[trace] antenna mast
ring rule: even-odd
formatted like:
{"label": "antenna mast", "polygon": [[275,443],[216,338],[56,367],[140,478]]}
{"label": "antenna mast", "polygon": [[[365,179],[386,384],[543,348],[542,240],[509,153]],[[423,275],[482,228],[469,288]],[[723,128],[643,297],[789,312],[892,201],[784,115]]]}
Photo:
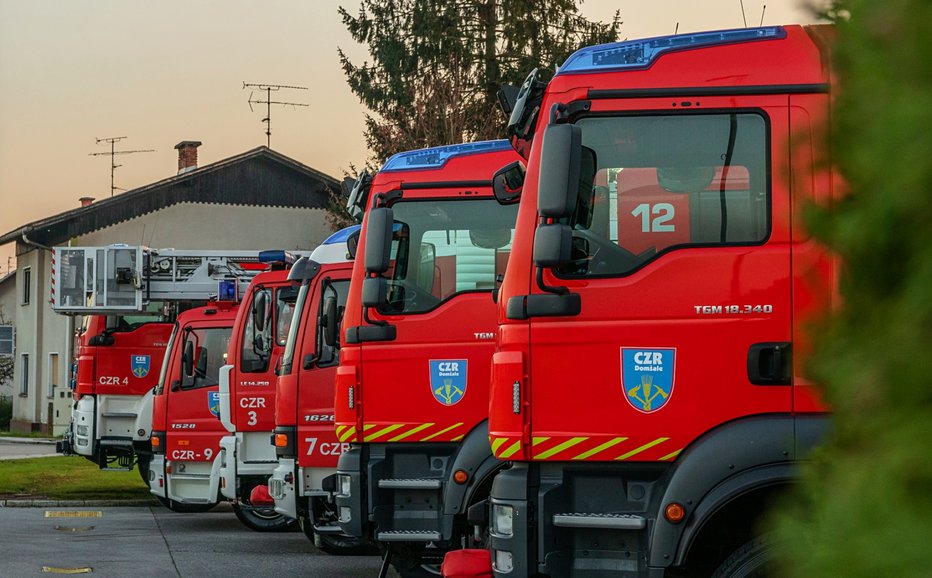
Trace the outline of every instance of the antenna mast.
{"label": "antenna mast", "polygon": [[115,156],[117,155],[150,152],[156,152],[155,149],[126,150],[120,151],[115,151],[115,143],[127,138],[125,135],[118,137],[96,138],[96,144],[105,143],[110,143],[110,152],[89,153],[89,156],[100,156],[109,155],[111,158],[111,197],[113,197],[115,189],[126,190],[115,186],[114,181],[114,177],[115,169],[121,166],[115,163]]}
{"label": "antenna mast", "polygon": [[[271,92],[276,92],[282,89],[295,90],[308,90],[308,87],[297,86],[251,83],[243,82],[243,89],[249,88],[252,89],[248,99],[248,103],[251,111],[253,111],[252,104],[265,104],[267,111],[266,117],[260,121],[266,124],[267,147],[271,148],[270,144],[271,130],[271,119],[270,108],[272,104],[297,107],[308,107],[308,104],[282,101],[271,101]],[[266,92],[266,100],[254,100],[253,95],[256,90]]]}

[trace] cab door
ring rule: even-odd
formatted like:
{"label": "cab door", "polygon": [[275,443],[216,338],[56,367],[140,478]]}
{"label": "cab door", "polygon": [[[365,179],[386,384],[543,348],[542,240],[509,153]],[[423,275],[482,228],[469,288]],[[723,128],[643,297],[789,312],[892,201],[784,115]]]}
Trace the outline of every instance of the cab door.
{"label": "cab door", "polygon": [[792,336],[789,179],[787,174],[788,112],[786,96],[702,99],[702,110],[670,111],[668,102],[640,102],[647,110],[624,110],[623,102],[593,101],[592,113],[577,120],[583,147],[578,203],[572,216],[561,221],[572,228],[572,262],[544,270],[543,285],[564,288],[579,295],[582,309],[577,316],[531,317],[531,457],[539,460],[670,461],[701,433],[744,415],[791,411],[789,348]]}
{"label": "cab door", "polygon": [[[335,468],[340,454],[350,445],[339,442],[334,429],[334,383],[339,362],[339,348],[325,343],[321,317],[335,312],[339,317],[344,309],[349,289],[351,265],[345,267],[329,270],[319,278],[312,280],[304,307],[304,326],[298,355],[292,361],[292,371],[298,372],[297,440],[298,465],[302,467],[316,467]],[[334,308],[329,313],[325,307],[332,299]]]}
{"label": "cab door", "polygon": [[212,326],[206,323],[189,324],[179,331],[177,346],[181,354],[172,359],[171,379],[168,392],[166,456],[170,460],[197,461],[211,461],[219,448],[219,440],[224,430],[219,420],[219,369],[224,364],[232,330],[232,319],[228,319],[226,326]]}
{"label": "cab door", "polygon": [[364,341],[361,345],[361,375],[363,435],[358,441],[376,443],[457,442],[488,415],[488,388],[496,325],[496,308],[490,294],[507,261],[518,206],[501,206],[490,196],[439,196],[437,192],[406,192],[402,200],[391,205],[394,219],[391,270],[383,274],[387,282],[387,298],[376,307],[368,307],[367,315],[373,324],[386,324],[395,328],[394,338],[386,341]]}

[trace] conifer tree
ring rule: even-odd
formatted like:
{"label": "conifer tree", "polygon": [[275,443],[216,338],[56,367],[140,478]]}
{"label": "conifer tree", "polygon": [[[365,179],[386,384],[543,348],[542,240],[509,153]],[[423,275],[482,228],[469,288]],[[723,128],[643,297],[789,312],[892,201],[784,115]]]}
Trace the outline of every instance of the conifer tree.
{"label": "conifer tree", "polygon": [[581,46],[616,40],[620,24],[617,12],[611,23],[592,22],[579,14],[576,0],[363,0],[355,14],[340,6],[342,19],[355,41],[366,44],[371,60],[356,65],[340,49],[339,56],[350,87],[369,111],[366,118],[366,139],[375,164],[399,151],[504,136],[504,119],[498,110],[496,93],[503,84],[519,85],[532,69],[539,66],[545,81],[566,57]]}

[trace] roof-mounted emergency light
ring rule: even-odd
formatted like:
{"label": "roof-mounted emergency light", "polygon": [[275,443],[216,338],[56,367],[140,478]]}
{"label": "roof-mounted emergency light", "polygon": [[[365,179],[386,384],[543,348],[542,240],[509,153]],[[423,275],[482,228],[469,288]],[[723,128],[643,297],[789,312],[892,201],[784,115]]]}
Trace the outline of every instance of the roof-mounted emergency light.
{"label": "roof-mounted emergency light", "polygon": [[237,279],[231,279],[229,280],[222,280],[218,282],[218,290],[217,299],[218,301],[233,302],[239,301]]}
{"label": "roof-mounted emergency light", "polygon": [[286,265],[292,265],[297,260],[296,256],[291,253],[284,250],[265,250],[259,252],[258,260],[262,263],[282,263]]}
{"label": "roof-mounted emergency light", "polygon": [[560,68],[557,74],[596,72],[620,69],[640,69],[647,68],[663,54],[667,52],[761,40],[782,39],[787,35],[785,29],[780,26],[739,29],[667,36],[621,42],[583,48],[572,54]]}
{"label": "roof-mounted emergency light", "polygon": [[435,147],[399,153],[394,155],[388,159],[379,172],[389,172],[409,170],[438,169],[443,167],[450,158],[465,156],[472,154],[502,151],[510,149],[511,145],[508,141],[503,140],[484,141]]}

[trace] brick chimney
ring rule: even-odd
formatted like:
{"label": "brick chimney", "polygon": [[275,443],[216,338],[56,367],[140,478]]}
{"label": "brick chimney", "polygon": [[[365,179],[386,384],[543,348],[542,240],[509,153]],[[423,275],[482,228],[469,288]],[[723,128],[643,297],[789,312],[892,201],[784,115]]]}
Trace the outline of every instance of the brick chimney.
{"label": "brick chimney", "polygon": [[178,149],[178,175],[197,169],[197,149],[202,143],[199,141],[182,141],[173,148]]}
{"label": "brick chimney", "polygon": [[85,207],[90,206],[95,199],[96,198],[85,196],[80,198],[79,199],[80,205],[81,207]]}

